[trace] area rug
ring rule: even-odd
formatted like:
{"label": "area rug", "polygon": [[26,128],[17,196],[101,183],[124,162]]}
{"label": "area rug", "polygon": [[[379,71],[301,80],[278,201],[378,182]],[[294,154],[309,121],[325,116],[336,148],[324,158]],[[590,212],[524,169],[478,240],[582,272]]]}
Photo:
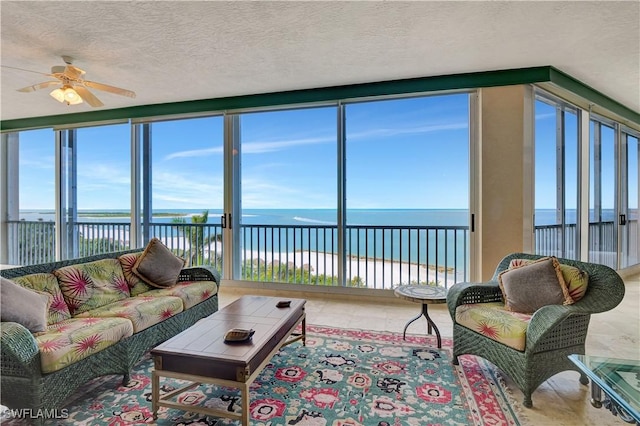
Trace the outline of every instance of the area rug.
{"label": "area rug", "polygon": [[[251,426],[293,425],[302,426],[335,426],[520,425],[515,409],[494,367],[477,357],[463,356],[459,366],[451,365],[451,339],[443,338],[443,349],[436,349],[433,336],[408,336],[405,341],[399,333],[344,329],[307,325],[307,346],[296,343],[285,347],[278,352],[253,384],[250,391]],[[67,405],[68,418],[46,424],[95,425],[114,426],[147,423],[152,423],[150,373],[154,365],[148,356],[135,367],[129,387],[120,386],[121,376],[110,376],[93,380],[77,392],[79,399]],[[212,407],[240,413],[241,403],[238,390],[210,385],[201,385],[175,397],[182,403]],[[161,407],[156,425],[240,425],[239,421],[212,417]],[[164,378],[161,383],[161,394],[183,386],[186,382]]]}

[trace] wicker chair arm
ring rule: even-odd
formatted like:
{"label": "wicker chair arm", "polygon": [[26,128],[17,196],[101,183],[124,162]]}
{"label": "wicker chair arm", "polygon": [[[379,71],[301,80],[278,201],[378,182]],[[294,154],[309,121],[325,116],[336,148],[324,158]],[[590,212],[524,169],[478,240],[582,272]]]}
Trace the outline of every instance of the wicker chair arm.
{"label": "wicker chair arm", "polygon": [[[540,344],[551,336],[557,341],[561,342],[567,346],[571,346],[576,339],[580,340],[586,338],[586,336],[590,314],[585,312],[573,305],[564,306],[562,305],[547,305],[537,310],[532,317],[529,323],[526,334],[526,345],[527,351],[538,352]],[[570,317],[578,321],[569,321]],[[568,326],[570,323],[575,325]]]}
{"label": "wicker chair arm", "polygon": [[502,302],[502,293],[500,288],[498,282],[494,281],[484,282],[485,283],[467,282],[455,283],[448,291],[447,296],[447,305],[452,318],[455,318],[455,311],[458,305],[495,302]]}
{"label": "wicker chair arm", "polygon": [[0,342],[0,348],[2,359],[2,372],[9,368],[18,366],[26,371],[39,370],[40,366],[39,348],[35,339],[29,330],[20,324],[13,322],[0,322],[0,329],[1,333]]}
{"label": "wicker chair arm", "polygon": [[203,265],[201,266],[190,267],[182,269],[178,278],[178,282],[187,281],[215,281],[218,286],[220,285],[220,274],[218,270],[210,266]]}

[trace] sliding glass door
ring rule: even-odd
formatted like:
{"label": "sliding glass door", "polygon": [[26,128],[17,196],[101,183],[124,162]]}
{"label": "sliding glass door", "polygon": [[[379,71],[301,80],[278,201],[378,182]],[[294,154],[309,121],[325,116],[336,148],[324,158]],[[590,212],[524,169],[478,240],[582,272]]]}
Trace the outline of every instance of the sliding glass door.
{"label": "sliding glass door", "polygon": [[346,232],[345,248],[346,260],[345,271],[347,282],[371,288],[388,289],[404,284],[427,284],[445,286],[464,280],[468,272],[469,246],[469,93],[410,98],[347,104],[345,108]]}
{"label": "sliding glass door", "polygon": [[621,131],[621,162],[622,166],[620,175],[621,189],[621,197],[620,214],[618,220],[620,235],[620,268],[625,268],[640,262],[639,254],[640,250],[640,230],[638,226],[639,215],[638,206],[640,182],[639,166],[640,160],[640,140],[637,133],[633,133],[629,130]]}

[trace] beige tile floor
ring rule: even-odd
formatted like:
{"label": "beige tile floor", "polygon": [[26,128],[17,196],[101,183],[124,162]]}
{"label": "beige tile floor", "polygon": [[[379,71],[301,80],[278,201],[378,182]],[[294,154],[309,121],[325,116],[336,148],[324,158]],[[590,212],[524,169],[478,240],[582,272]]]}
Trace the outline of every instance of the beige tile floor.
{"label": "beige tile floor", "polygon": [[[288,293],[249,289],[234,289],[229,286],[222,286],[220,293],[220,305],[224,306],[244,294],[263,294],[281,297],[301,297],[307,299],[307,320],[308,324],[397,332],[401,333],[407,321],[420,312],[420,305],[398,299],[357,298],[344,296],[334,297],[312,293]],[[528,410],[521,405],[522,394],[507,376],[505,381],[515,400],[514,405],[524,425],[623,425],[627,424],[603,408],[597,409],[591,406],[589,386],[580,385],[578,372],[559,373],[541,385],[532,396],[534,407]],[[640,276],[626,280],[626,297],[614,310],[592,316],[587,341],[587,354],[640,360]],[[429,312],[443,336],[452,337],[452,322],[445,305],[430,305]],[[407,333],[426,333],[426,321],[422,318],[409,326]]]}

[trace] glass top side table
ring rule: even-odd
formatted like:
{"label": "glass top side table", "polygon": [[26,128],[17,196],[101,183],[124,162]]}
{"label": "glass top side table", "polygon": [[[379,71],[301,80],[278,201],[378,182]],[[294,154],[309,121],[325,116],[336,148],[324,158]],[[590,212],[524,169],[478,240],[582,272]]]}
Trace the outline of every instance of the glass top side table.
{"label": "glass top side table", "polygon": [[[603,406],[626,422],[640,424],[640,360],[630,360],[573,354],[569,356],[570,360],[591,379],[591,391],[592,395],[591,404],[597,408]],[[602,391],[606,396],[602,399]]]}

